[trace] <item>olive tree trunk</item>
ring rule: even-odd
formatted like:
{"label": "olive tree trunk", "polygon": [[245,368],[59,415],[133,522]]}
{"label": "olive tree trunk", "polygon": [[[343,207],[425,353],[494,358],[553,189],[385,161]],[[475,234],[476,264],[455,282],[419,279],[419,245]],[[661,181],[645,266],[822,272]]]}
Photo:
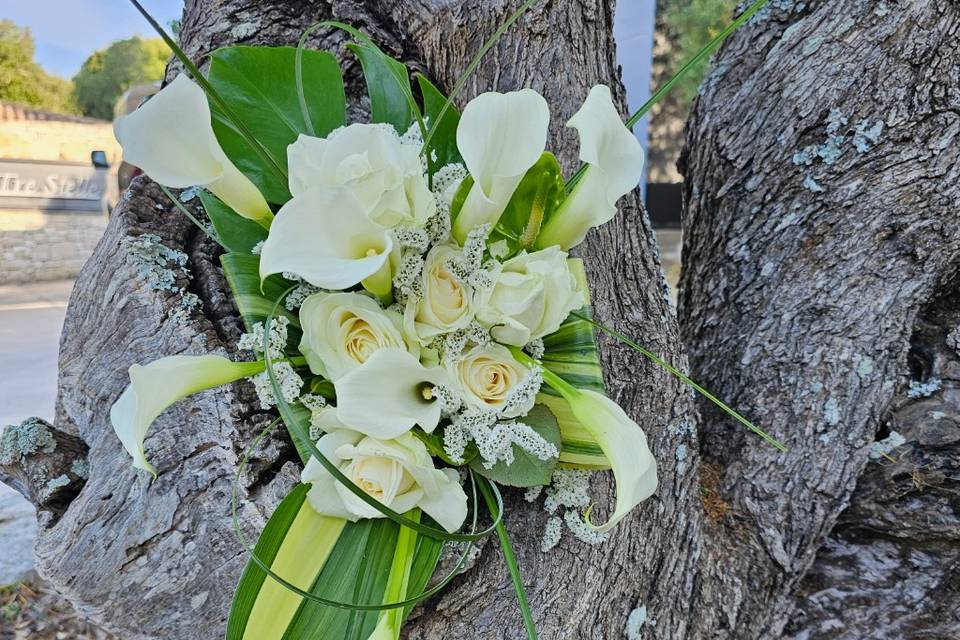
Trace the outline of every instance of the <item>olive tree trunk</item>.
{"label": "olive tree trunk", "polygon": [[[945,510],[950,480],[952,419],[945,391],[937,431],[927,431],[911,403],[892,413],[891,400],[904,386],[911,336],[929,365],[923,375],[942,375],[947,385],[955,352],[925,350],[939,330],[960,319],[960,305],[943,305],[957,248],[957,5],[907,2],[880,15],[875,3],[848,0],[786,13],[782,7],[753,22],[726,47],[689,127],[686,289],[681,313],[697,376],[790,445],[781,455],[712,412],[701,435],[694,396],[665,372],[605,339],[602,348],[608,390],[647,431],[660,467],[660,489],[600,546],[587,546],[568,537],[549,554],[539,551],[544,509],[510,493],[507,517],[541,639],[623,638],[631,612],[647,607],[642,638],[778,638],[789,619],[798,638],[834,626],[865,624],[890,605],[916,550],[926,563],[909,594],[925,594],[949,578],[956,533]],[[233,353],[241,328],[212,245],[145,179],[138,179],[124,196],[72,296],[61,345],[59,398],[54,429],[85,443],[88,478],[40,505],[42,522],[36,550],[39,572],[80,609],[126,639],[222,636],[232,590],[247,559],[231,527],[229,497],[239,455],[271,416],[260,410],[250,385],[241,383],[184,400],[158,419],[146,443],[159,479],[135,473],[109,426],[109,408],[126,384],[128,365],[178,353]],[[502,0],[264,0],[187,0],[181,32],[182,46],[201,65],[217,46],[237,43],[291,45],[312,22],[332,18],[353,23],[397,57],[449,90],[483,41],[519,3]],[[551,145],[569,172],[576,164],[576,137],[562,127],[594,83],[608,83],[623,106],[612,35],[614,0],[545,0],[522,18],[484,60],[459,103],[483,91],[534,87],[552,105]],[[684,369],[686,360],[647,216],[631,195],[617,218],[582,244],[598,316]],[[406,627],[409,638],[525,638],[500,550],[491,542],[472,569],[414,615]],[[240,496],[240,525],[253,537],[296,478],[295,452],[279,437],[257,450]],[[823,120],[833,105],[847,113],[850,133],[862,118],[889,123],[864,154],[849,151],[833,164],[794,165],[792,153],[820,139]],[[895,420],[924,464],[941,465],[920,489],[906,483],[906,453],[896,467],[867,463],[866,449],[886,415]],[[336,51],[343,61],[352,117],[364,117],[360,67],[341,52],[342,35],[320,32],[311,45]],[[189,271],[156,274],[136,237],[154,233],[165,247],[187,254]],[[864,582],[856,563],[895,556],[900,563],[883,584]],[[13,462],[57,477],[60,463],[40,450]],[[592,484],[598,505],[612,503],[611,481],[601,473]],[[909,613],[933,626],[949,615]],[[823,191],[815,193],[801,183],[809,172]],[[195,294],[201,303],[192,308],[183,294]],[[41,482],[38,472],[16,474]]]}

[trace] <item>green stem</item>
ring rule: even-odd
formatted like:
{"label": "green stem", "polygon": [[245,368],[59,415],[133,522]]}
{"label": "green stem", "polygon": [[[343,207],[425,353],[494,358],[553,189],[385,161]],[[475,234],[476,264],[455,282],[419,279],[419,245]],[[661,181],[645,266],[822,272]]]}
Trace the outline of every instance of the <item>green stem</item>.
{"label": "green stem", "polygon": [[[529,640],[537,640],[538,636],[526,596],[518,564],[503,521],[500,517],[496,528],[497,535],[500,542],[505,561],[516,591],[517,599]],[[485,479],[479,478],[478,485],[493,518],[497,519],[499,514],[497,504]]]}
{"label": "green stem", "polygon": [[[673,88],[675,84],[704,58],[714,50],[731,34],[760,10],[770,0],[755,0],[748,8],[705,46],[691,59],[687,62],[635,112],[630,117],[624,125],[631,130],[648,111]],[[582,165],[575,174],[567,181],[566,186],[568,193],[582,177],[588,165]]]}
{"label": "green stem", "polygon": [[157,183],[162,192],[168,197],[177,209],[199,228],[207,237],[226,249],[220,240],[211,233],[180,201],[168,188]]}
{"label": "green stem", "polygon": [[662,358],[651,352],[625,335],[596,321],[589,317],[573,311],[572,315],[588,323],[645,356],[675,376],[709,400],[722,410],[781,452],[787,452],[786,446],[772,437],[734,410]]}

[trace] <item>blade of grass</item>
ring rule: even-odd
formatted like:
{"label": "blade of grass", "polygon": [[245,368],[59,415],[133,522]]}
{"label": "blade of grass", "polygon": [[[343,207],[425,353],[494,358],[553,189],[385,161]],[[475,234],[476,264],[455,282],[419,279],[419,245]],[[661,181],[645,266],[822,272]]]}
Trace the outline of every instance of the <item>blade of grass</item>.
{"label": "blade of grass", "polygon": [[508,570],[514,585],[519,606],[529,640],[537,640],[538,636],[526,595],[515,554],[505,527],[502,521],[496,514],[498,507],[486,480],[481,478],[478,484],[492,517],[498,519],[496,531]]}
{"label": "blade of grass", "polygon": [[581,319],[640,353],[660,366],[695,390],[775,448],[782,452],[787,452],[786,446],[766,433],[747,419],[721,401],[708,391],[663,359],[645,348],[617,330],[608,327],[576,311],[570,314]]}
{"label": "blade of grass", "polygon": [[[632,129],[649,110],[672,89],[677,82],[703,59],[719,46],[725,39],[760,10],[770,0],[755,0],[750,6],[707,44],[692,58],[687,62],[636,111],[630,117],[625,123],[626,127]],[[567,182],[568,193],[580,179],[588,167],[584,163]]]}
{"label": "blade of grass", "polygon": [[198,68],[160,24],[146,10],[138,0],[129,0],[132,4],[170,48],[195,80],[220,109],[239,133],[262,159],[283,177],[285,182],[288,178],[287,172],[269,150],[258,141],[230,107],[223,99]]}

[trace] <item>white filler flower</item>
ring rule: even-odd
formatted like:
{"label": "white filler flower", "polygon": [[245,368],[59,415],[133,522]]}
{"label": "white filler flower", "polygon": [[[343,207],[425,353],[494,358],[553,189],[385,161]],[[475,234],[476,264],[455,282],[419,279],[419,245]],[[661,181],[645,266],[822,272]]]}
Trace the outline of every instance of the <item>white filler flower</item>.
{"label": "white filler flower", "polygon": [[633,133],[625,126],[612,101],[608,86],[598,85],[592,88],[580,109],[568,122],[567,126],[577,129],[580,139],[580,160],[588,164],[588,168],[571,193],[543,228],[537,240],[537,247],[558,245],[565,250],[582,242],[588,230],[612,220],[616,213],[616,201],[637,186],[643,174],[644,156],[642,147]]}
{"label": "white filler flower", "polygon": [[129,369],[130,384],[111,408],[110,416],[115,432],[126,450],[134,459],[133,466],[156,475],[155,470],[145,458],[143,443],[152,422],[171,405],[187,396],[202,390],[219,386],[264,371],[264,362],[233,362],[223,357],[214,355],[194,356],[179,356],[163,357],[146,365],[133,364]]}
{"label": "white filler flower", "polygon": [[332,132],[326,139],[302,135],[288,147],[289,183],[291,193],[295,198],[317,185],[344,186],[365,207],[369,219],[387,228],[403,224],[423,224],[435,213],[436,205],[424,175],[417,145],[403,144],[391,125],[355,123]]}
{"label": "white filler flower", "polygon": [[477,320],[491,328],[491,335],[497,342],[520,347],[557,331],[571,311],[581,308],[585,303],[583,295],[577,288],[576,280],[569,268],[566,253],[555,246],[532,253],[524,252],[505,262],[496,274],[494,286],[486,291],[484,298],[478,304]]}
{"label": "white filler flower", "polygon": [[206,187],[240,215],[249,219],[269,221],[272,217],[271,210],[263,197],[250,180],[243,175],[227,157],[216,139],[211,123],[211,113],[204,91],[184,75],[179,75],[173,81],[131,114],[120,118],[114,123],[114,133],[123,150],[124,160],[140,168],[155,181],[168,187],[183,188],[199,185]]}
{"label": "white filler flower", "polygon": [[[338,428],[330,431],[316,443],[319,451],[358,487],[384,505],[400,513],[419,507],[450,533],[459,529],[467,516],[467,498],[459,482],[458,472],[452,469],[436,469],[425,445],[409,431],[395,439],[379,440],[345,428]],[[313,484],[307,496],[312,507],[320,514],[356,521],[363,518],[378,518],[384,515],[362,500],[334,478],[315,458],[311,458],[302,473],[301,482]]]}
{"label": "white filler flower", "polygon": [[542,96],[529,88],[520,91],[505,93],[490,92],[479,95],[466,105],[457,128],[457,145],[474,183],[454,223],[453,235],[462,245],[470,230],[477,226],[496,223],[524,175],[537,161],[544,151],[550,115],[548,105]]}
{"label": "white filler flower", "polygon": [[398,313],[383,310],[377,302],[368,296],[360,293],[332,293],[322,292],[307,297],[300,309],[300,319],[303,335],[299,347],[312,371],[331,380],[336,380],[363,363],[378,349],[387,347],[404,348],[405,342],[400,327],[403,320]]}

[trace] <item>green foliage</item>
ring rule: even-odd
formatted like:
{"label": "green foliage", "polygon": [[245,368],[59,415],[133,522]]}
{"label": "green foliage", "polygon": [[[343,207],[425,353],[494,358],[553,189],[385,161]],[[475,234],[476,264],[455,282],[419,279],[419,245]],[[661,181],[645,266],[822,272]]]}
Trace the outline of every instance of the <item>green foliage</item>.
{"label": "green foliage", "polygon": [[555,156],[549,152],[544,152],[541,157],[526,173],[513,194],[490,237],[490,242],[506,241],[508,249],[507,256],[513,256],[523,249],[531,250],[543,224],[551,217],[566,195],[565,186],[562,170]]}
{"label": "green foliage", "polygon": [[[514,462],[508,465],[501,460],[487,470],[481,458],[476,456],[470,463],[471,468],[479,474],[500,484],[516,487],[529,487],[549,484],[558,459],[541,460],[513,444]],[[547,441],[556,446],[558,451],[562,448],[561,435],[557,420],[549,408],[539,403],[525,417],[518,419],[528,425]]]}
{"label": "green foliage", "polygon": [[136,37],[114,42],[105,49],[94,52],[83,64],[80,71],[73,78],[75,99],[84,115],[109,120],[113,118],[115,104],[122,94],[132,86],[143,83],[161,80],[171,52],[161,39],[143,39]]}
{"label": "green foliage", "polygon": [[[256,132],[256,138],[285,172],[287,164],[287,148],[301,134],[309,131],[295,90],[295,47],[249,47],[239,46],[219,49],[213,53],[208,80],[230,109],[248,130]],[[330,53],[316,51],[303,51],[303,83],[305,102],[315,135],[323,138],[345,122],[345,97],[339,65]],[[290,198],[286,176],[265,162],[263,157],[219,110],[214,107],[214,130],[225,152],[241,171],[254,183],[269,202],[284,203]]]}
{"label": "green foliage", "polygon": [[71,82],[62,78],[46,73],[34,59],[35,47],[32,35],[28,28],[19,27],[10,20],[0,20],[0,100],[14,102],[60,113],[77,113],[77,108],[73,101]]}
{"label": "green foliage", "polygon": [[[736,0],[669,0],[664,10],[663,20],[669,32],[670,47],[667,69],[670,74],[679,69],[681,65],[692,58],[727,26],[736,5]],[[709,59],[703,59],[681,79],[676,88],[674,98],[682,103],[690,103],[695,97],[709,65]]]}

